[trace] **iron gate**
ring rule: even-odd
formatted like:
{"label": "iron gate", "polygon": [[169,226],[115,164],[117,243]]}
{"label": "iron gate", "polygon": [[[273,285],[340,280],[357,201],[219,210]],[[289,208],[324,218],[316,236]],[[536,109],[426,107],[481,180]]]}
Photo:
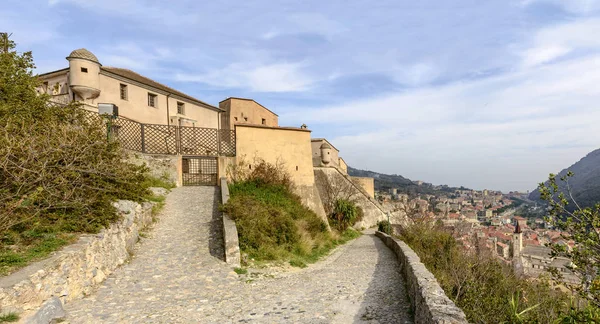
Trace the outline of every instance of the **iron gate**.
{"label": "iron gate", "polygon": [[195,156],[186,156],[182,158],[182,181],[184,186],[217,186],[217,157]]}

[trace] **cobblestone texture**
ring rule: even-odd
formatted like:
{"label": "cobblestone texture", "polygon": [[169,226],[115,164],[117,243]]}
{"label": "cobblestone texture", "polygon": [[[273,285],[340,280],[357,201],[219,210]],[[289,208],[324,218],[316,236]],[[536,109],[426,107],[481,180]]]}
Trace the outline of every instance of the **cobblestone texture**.
{"label": "cobblestone texture", "polygon": [[176,189],[168,196],[166,206],[153,230],[138,244],[133,259],[109,276],[96,292],[85,298],[65,305],[69,323],[331,323],[412,323],[406,291],[395,255],[371,232],[338,249],[323,261],[302,270],[273,272],[266,275],[238,275],[222,261],[223,250],[219,214],[217,210],[217,189],[210,187],[185,187]]}

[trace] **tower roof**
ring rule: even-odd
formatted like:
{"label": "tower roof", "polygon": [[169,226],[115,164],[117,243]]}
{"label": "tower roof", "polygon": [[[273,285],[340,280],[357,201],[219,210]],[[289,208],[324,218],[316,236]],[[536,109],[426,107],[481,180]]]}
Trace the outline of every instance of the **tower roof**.
{"label": "tower roof", "polygon": [[519,222],[517,220],[515,230],[515,232],[513,233],[518,234],[522,233],[522,230],[521,230]]}
{"label": "tower roof", "polygon": [[67,59],[72,58],[77,58],[89,60],[96,63],[100,64],[100,63],[97,57],[92,53],[86,49],[85,48],[81,48],[75,50],[71,52],[67,58]]}

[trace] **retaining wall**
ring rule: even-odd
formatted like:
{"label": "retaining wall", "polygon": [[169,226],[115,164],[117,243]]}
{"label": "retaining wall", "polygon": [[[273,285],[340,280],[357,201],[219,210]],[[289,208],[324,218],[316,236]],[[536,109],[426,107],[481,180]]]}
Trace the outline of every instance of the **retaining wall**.
{"label": "retaining wall", "polygon": [[133,248],[139,237],[139,231],[152,222],[152,203],[139,204],[131,201],[120,200],[114,204],[123,219],[96,234],[87,234],[80,237],[77,242],[66,247],[44,260],[32,264],[8,276],[0,278],[0,313],[15,312],[21,315],[31,315],[32,311],[37,310],[46,301],[59,300],[63,303],[82,297],[88,294],[120,265],[130,258]]}
{"label": "retaining wall", "polygon": [[448,298],[432,273],[428,271],[418,256],[407,244],[384,233],[377,231],[376,234],[397,256],[401,266],[401,270],[407,285],[407,289],[415,317],[415,323],[441,323],[445,324],[456,323],[468,323],[463,311],[455,305],[453,301]]}
{"label": "retaining wall", "polygon": [[[238,235],[237,228],[234,221],[224,212],[222,216],[223,222],[223,234],[224,242],[225,258],[225,262],[235,267],[240,267],[241,258],[239,244],[239,240]],[[223,204],[226,204],[229,199],[229,193],[227,180],[224,176],[220,180],[221,195]]]}

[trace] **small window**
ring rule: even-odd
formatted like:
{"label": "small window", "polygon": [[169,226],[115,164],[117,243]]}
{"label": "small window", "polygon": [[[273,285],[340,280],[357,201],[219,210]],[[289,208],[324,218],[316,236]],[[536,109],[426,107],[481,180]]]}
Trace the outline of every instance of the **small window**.
{"label": "small window", "polygon": [[155,107],[157,107],[157,95],[150,93],[148,93],[148,106]]}
{"label": "small window", "polygon": [[81,67],[81,72],[86,73],[88,73],[88,69],[83,67]]}
{"label": "small window", "polygon": [[238,118],[236,117],[233,118],[235,119],[233,120],[238,121]]}
{"label": "small window", "polygon": [[266,125],[266,119],[263,118],[262,121],[262,125]]}
{"label": "small window", "polygon": [[244,121],[248,121],[248,118],[246,117],[244,117]]}
{"label": "small window", "polygon": [[120,84],[120,97],[122,100],[126,100],[128,99],[128,95],[127,86],[126,84]]}
{"label": "small window", "polygon": [[177,113],[183,115],[185,114],[185,110],[184,103],[180,102],[177,102]]}

